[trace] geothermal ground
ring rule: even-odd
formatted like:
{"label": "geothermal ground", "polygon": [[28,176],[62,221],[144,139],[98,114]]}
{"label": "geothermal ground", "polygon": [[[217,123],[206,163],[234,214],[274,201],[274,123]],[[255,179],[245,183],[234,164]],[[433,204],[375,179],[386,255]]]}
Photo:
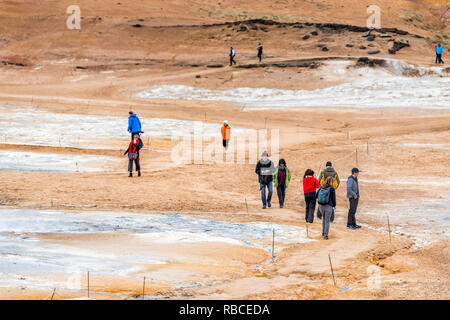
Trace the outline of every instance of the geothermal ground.
{"label": "geothermal ground", "polygon": [[[86,299],[88,273],[91,299],[141,299],[145,276],[145,299],[449,299],[449,237],[450,79],[447,65],[434,65],[434,44],[439,40],[444,46],[444,62],[449,50],[446,1],[375,1],[382,8],[383,30],[365,31],[367,1],[297,1],[281,1],[254,8],[254,2],[230,2],[134,1],[131,5],[114,1],[79,1],[83,17],[81,30],[67,30],[65,11],[71,1],[1,1],[0,26],[0,258],[0,299],[49,299],[71,299]],[[302,177],[307,167],[317,172],[330,160],[342,179],[337,192],[337,210],[328,241],[321,238],[321,219],[305,225]],[[261,151],[267,148],[274,161],[284,157],[292,174],[284,209],[278,208],[275,191],[271,209],[262,210],[255,165]],[[130,109],[139,115],[143,126],[142,177],[127,178],[127,159],[123,154],[129,142],[127,118]],[[230,121],[235,139],[263,130],[273,142],[278,137],[279,145],[237,146],[237,139],[226,156],[221,153],[220,128],[223,119]],[[360,203],[357,215],[361,230],[347,230],[346,180],[355,165],[360,169]],[[237,65],[228,67],[228,47],[235,47]],[[257,62],[256,47],[260,41],[264,46],[263,62]],[[329,255],[333,263],[336,286],[330,272]],[[397,44],[406,45],[393,54],[388,52]],[[189,150],[190,157],[180,159],[180,151]]]}

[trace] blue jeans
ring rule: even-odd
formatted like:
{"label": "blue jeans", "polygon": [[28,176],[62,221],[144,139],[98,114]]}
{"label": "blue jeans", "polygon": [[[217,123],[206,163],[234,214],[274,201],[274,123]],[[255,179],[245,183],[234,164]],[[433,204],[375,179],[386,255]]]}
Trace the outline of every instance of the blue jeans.
{"label": "blue jeans", "polygon": [[[266,206],[267,203],[271,203],[271,200],[273,192],[273,183],[271,182],[270,181],[268,185],[260,184],[261,196],[263,206]],[[268,189],[268,193],[267,202],[266,201],[266,185]]]}

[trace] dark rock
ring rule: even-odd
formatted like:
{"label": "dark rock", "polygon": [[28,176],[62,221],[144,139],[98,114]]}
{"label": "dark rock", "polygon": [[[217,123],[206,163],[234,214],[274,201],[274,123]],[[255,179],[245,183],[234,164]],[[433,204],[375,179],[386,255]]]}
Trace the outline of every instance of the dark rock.
{"label": "dark rock", "polygon": [[325,52],[330,50],[325,46],[322,48],[322,51],[326,51]]}
{"label": "dark rock", "polygon": [[367,49],[366,48],[365,46],[361,45],[359,48],[363,50]]}
{"label": "dark rock", "polygon": [[371,35],[367,37],[367,41],[374,41],[375,37],[375,35]]}
{"label": "dark rock", "polygon": [[346,44],[346,48],[347,47],[351,48],[355,46],[352,44]]}
{"label": "dark rock", "polygon": [[406,35],[409,33],[406,31],[400,30],[396,30],[396,33],[400,35]]}
{"label": "dark rock", "polygon": [[196,75],[195,78],[197,78],[197,79],[202,77],[200,75]]}
{"label": "dark rock", "polygon": [[299,28],[299,29],[303,28],[303,25],[300,23],[295,25],[294,24],[293,28]]}
{"label": "dark rock", "polygon": [[305,35],[305,37],[304,35],[302,39],[305,40],[309,39],[310,37],[310,35]]}
{"label": "dark rock", "polygon": [[140,28],[143,26],[140,24],[135,24],[133,25],[132,26],[132,27],[136,28]]}
{"label": "dark rock", "polygon": [[261,30],[265,32],[267,32],[268,31],[266,27],[262,26],[261,25],[260,30]]}
{"label": "dark rock", "polygon": [[370,50],[369,49],[368,54],[376,54],[380,53],[380,50]]}
{"label": "dark rock", "polygon": [[83,70],[88,69],[86,67],[82,66],[76,66],[76,69]]}
{"label": "dark rock", "polygon": [[255,24],[251,24],[250,27],[252,30],[258,30],[258,28]]}
{"label": "dark rock", "polygon": [[362,57],[358,59],[356,63],[356,66],[360,67],[361,66],[368,66],[373,67],[377,65],[382,66],[386,65],[385,64],[385,60],[381,59],[371,59],[367,57]]}
{"label": "dark rock", "polygon": [[370,47],[374,47],[374,44],[371,43],[367,45]]}
{"label": "dark rock", "polygon": [[208,68],[220,68],[224,66],[223,64],[210,64],[212,65],[207,65]]}
{"label": "dark rock", "polygon": [[314,24],[315,23],[306,22],[305,25],[308,26],[313,26]]}
{"label": "dark rock", "polygon": [[313,35],[316,36],[318,35],[318,32],[316,31],[314,31],[310,33]]}
{"label": "dark rock", "polygon": [[409,41],[405,39],[400,39],[398,40],[394,40],[393,45],[393,47],[387,51],[391,54],[394,54],[401,49],[405,47],[409,47]]}
{"label": "dark rock", "polygon": [[240,32],[247,31],[247,27],[245,26],[240,26],[240,28],[236,31]]}

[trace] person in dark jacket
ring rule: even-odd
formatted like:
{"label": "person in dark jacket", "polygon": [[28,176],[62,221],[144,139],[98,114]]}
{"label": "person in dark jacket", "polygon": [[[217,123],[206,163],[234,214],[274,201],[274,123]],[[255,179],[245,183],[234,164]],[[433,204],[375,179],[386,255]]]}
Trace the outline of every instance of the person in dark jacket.
{"label": "person in dark jacket", "polygon": [[236,64],[236,61],[234,60],[235,54],[236,56],[235,51],[233,47],[230,47],[230,51],[229,55],[230,59],[230,65],[231,67],[233,63]]}
{"label": "person in dark jacket", "polygon": [[[273,162],[269,159],[267,151],[264,151],[261,156],[261,158],[258,162],[256,166],[255,173],[258,174],[258,180],[260,185],[261,197],[263,205],[262,209],[266,209],[266,204],[270,209],[271,205],[271,200],[273,192],[273,186],[272,182],[273,180],[273,176],[275,169]],[[266,200],[266,185],[268,190],[268,195]]]}
{"label": "person in dark jacket", "polygon": [[128,164],[129,177],[132,177],[133,161],[135,162],[136,171],[138,172],[138,176],[141,176],[139,154],[140,149],[143,147],[143,143],[138,134],[136,134],[133,138],[133,139],[130,143],[128,148],[125,152],[124,155],[128,154],[129,158],[129,166]]}
{"label": "person in dark jacket", "polygon": [[360,195],[359,194],[359,187],[358,182],[359,168],[352,168],[352,175],[349,176],[347,180],[347,197],[349,200],[349,206],[348,217],[347,228],[352,229],[357,229],[362,227],[357,225],[355,216],[359,200]]}
{"label": "person in dark jacket", "polygon": [[133,141],[133,137],[137,134],[139,135],[141,132],[142,128],[141,123],[137,115],[130,111],[129,114],[130,115],[128,119],[128,132],[131,133],[131,138]]}
{"label": "person in dark jacket", "polygon": [[290,171],[287,167],[286,165],[286,161],[284,159],[280,159],[279,164],[273,176],[275,188],[276,188],[279,201],[280,208],[283,208],[286,192],[286,190],[289,184],[291,176]]}
{"label": "person in dark jacket", "polygon": [[257,57],[259,58],[259,62],[263,61],[262,60],[263,51],[263,47],[261,43],[260,42],[257,48]]}
{"label": "person in dark jacket", "polygon": [[303,189],[306,206],[306,210],[305,219],[307,223],[313,223],[314,217],[314,213],[316,205],[316,191],[320,186],[318,180],[314,176],[314,171],[308,168],[305,172],[303,180]]}
{"label": "person in dark jacket", "polygon": [[[323,230],[322,234],[325,240],[328,240],[328,236],[330,224],[330,222],[336,206],[336,194],[335,190],[333,186],[334,182],[334,178],[330,176],[325,180],[323,185],[319,189],[316,196],[318,200],[318,212],[322,217],[322,224]],[[328,199],[327,203],[321,203],[320,200],[321,198],[320,193],[325,191],[329,193]]]}

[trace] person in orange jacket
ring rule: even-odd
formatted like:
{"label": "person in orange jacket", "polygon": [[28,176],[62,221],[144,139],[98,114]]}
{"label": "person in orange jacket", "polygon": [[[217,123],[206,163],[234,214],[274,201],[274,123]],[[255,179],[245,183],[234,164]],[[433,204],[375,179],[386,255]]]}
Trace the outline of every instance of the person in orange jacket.
{"label": "person in orange jacket", "polygon": [[221,130],[223,145],[225,152],[226,154],[228,150],[229,141],[231,134],[231,128],[227,120],[224,120],[223,123]]}

